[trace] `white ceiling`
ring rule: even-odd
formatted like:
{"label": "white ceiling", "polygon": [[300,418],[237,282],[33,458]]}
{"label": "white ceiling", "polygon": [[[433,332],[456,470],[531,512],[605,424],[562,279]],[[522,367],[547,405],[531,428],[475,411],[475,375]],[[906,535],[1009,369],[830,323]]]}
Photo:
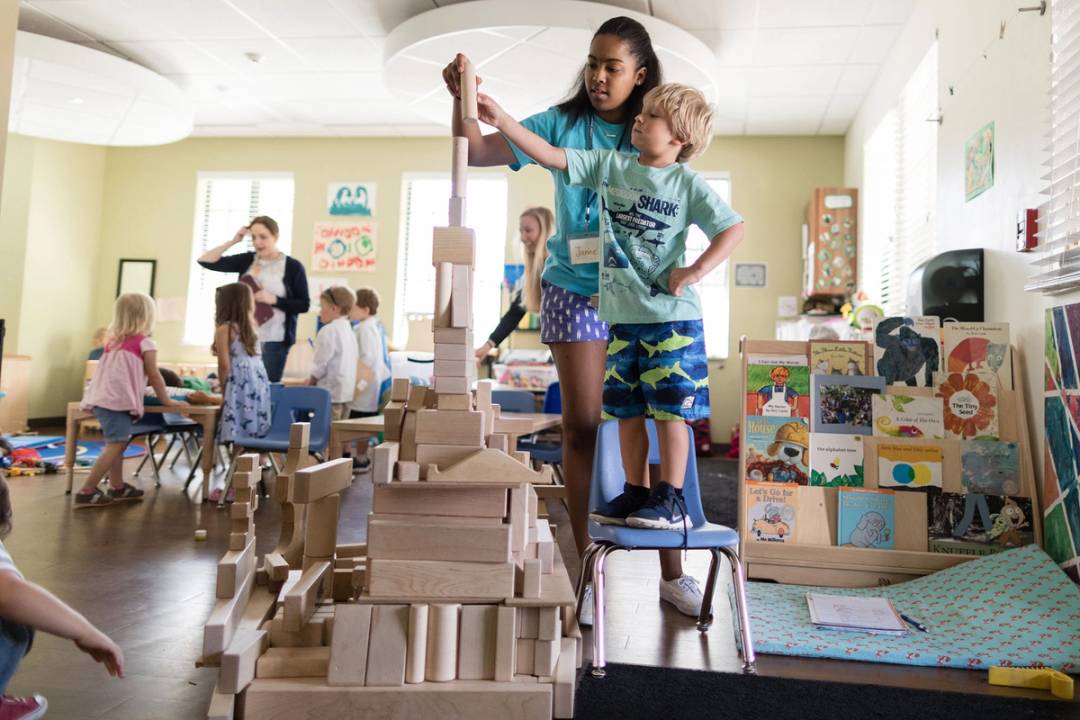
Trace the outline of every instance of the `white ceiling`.
{"label": "white ceiling", "polygon": [[[383,49],[386,36],[402,22],[422,12],[466,0],[21,0],[19,27],[120,55],[168,77],[190,97],[194,108],[195,136],[284,136],[443,135],[447,131],[404,104],[383,83]],[[613,16],[623,8],[649,14],[692,32],[714,51],[718,114],[715,130],[720,134],[844,134],[910,12],[913,0],[608,0]],[[573,81],[572,73],[559,72],[544,92],[556,95]],[[537,65],[542,68],[546,58],[538,54]],[[247,58],[257,53],[258,64]]]}

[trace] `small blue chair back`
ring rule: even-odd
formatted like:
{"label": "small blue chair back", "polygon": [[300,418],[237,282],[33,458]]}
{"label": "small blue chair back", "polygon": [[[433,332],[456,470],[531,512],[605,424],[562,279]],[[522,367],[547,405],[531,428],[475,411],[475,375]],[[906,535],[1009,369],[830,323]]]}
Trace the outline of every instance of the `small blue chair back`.
{"label": "small blue chair back", "polygon": [[545,393],[543,405],[543,413],[548,414],[560,414],[562,411],[560,387],[560,383],[556,381],[549,385]]}
{"label": "small blue chair back", "polygon": [[[620,449],[618,421],[605,421],[599,427],[590,489],[589,510],[597,508],[604,501],[611,500],[623,491],[625,476]],[[706,523],[701,499],[692,430],[688,425],[684,428],[689,436],[687,466],[684,478],[683,497],[693,526],[697,527]],[[646,423],[649,439],[649,464],[659,464],[659,445],[654,421],[647,418]]]}
{"label": "small blue chair back", "polygon": [[330,392],[324,388],[305,386],[284,386],[271,384],[272,423],[267,438],[288,441],[291,425],[295,422],[307,422],[311,423],[309,450],[316,453],[327,446],[329,439],[331,404]]}
{"label": "small blue chair back", "polygon": [[533,394],[527,390],[522,390],[512,389],[510,390],[494,390],[492,394],[492,403],[500,405],[501,412],[518,413],[531,413],[535,412],[535,402]]}

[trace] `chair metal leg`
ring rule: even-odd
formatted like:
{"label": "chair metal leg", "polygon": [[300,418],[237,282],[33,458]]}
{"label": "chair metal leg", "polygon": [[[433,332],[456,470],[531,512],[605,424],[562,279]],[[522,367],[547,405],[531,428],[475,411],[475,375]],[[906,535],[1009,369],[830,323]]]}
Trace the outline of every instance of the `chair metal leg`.
{"label": "chair metal leg", "polygon": [[601,678],[606,675],[605,667],[606,663],[605,656],[605,587],[604,566],[607,555],[618,547],[605,544],[598,548],[593,563],[594,610],[593,627],[593,661],[590,673],[593,677]]}
{"label": "chair metal leg", "polygon": [[721,559],[721,552],[716,548],[711,548],[710,551],[712,557],[704,591],[702,604],[698,619],[697,628],[700,632],[707,632],[712,623],[713,617],[712,605]]}
{"label": "chair metal leg", "polygon": [[147,461],[153,457],[153,435],[148,435],[146,439],[147,454],[143,458],[133,473],[133,476],[139,476]]}
{"label": "chair metal leg", "polygon": [[162,484],[160,474],[160,466],[164,464],[165,456],[163,453],[160,463],[154,457],[153,446],[150,446],[148,455],[156,487],[160,488]]}
{"label": "chair metal leg", "polygon": [[[185,493],[186,493],[190,485],[194,480],[197,472],[198,472],[204,448],[200,447],[192,463],[190,463],[190,469],[183,488]],[[204,497],[202,501],[206,501],[209,499]]]}
{"label": "chair metal leg", "polygon": [[743,661],[743,673],[752,674],[756,673],[755,656],[752,640],[748,608],[745,590],[745,576],[737,553],[733,548],[718,548],[728,559],[731,565],[741,637]]}
{"label": "chair metal leg", "polygon": [[575,618],[580,619],[584,596],[584,591],[591,577],[593,560],[596,553],[600,546],[596,543],[591,543],[586,549],[582,557],[580,574],[576,584],[575,593],[576,602],[575,609]]}

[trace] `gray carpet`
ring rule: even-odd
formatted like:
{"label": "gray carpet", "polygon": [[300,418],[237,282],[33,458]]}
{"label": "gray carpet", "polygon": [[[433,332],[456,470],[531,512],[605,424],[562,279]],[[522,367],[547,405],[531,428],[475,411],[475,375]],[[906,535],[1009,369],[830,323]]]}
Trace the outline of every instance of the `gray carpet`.
{"label": "gray carpet", "polygon": [[738,480],[738,461],[712,457],[698,457],[698,469],[703,507],[707,520],[733,528],[737,528],[738,504],[737,484]]}

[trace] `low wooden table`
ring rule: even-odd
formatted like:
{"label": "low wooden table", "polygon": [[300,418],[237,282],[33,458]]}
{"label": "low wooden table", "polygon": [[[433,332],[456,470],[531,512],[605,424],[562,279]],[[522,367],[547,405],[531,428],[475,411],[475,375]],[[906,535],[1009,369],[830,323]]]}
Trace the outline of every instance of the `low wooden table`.
{"label": "low wooden table", "polygon": [[[221,406],[199,405],[175,406],[145,405],[145,413],[173,413],[192,418],[202,426],[203,434],[202,440],[201,467],[203,478],[203,500],[209,496],[209,480],[213,470],[215,459],[214,445],[215,441],[217,418]],[[67,407],[65,443],[65,458],[67,481],[67,495],[72,493],[74,479],[74,469],[79,431],[82,421],[95,418],[93,413],[81,410],[79,402],[69,402]]]}

